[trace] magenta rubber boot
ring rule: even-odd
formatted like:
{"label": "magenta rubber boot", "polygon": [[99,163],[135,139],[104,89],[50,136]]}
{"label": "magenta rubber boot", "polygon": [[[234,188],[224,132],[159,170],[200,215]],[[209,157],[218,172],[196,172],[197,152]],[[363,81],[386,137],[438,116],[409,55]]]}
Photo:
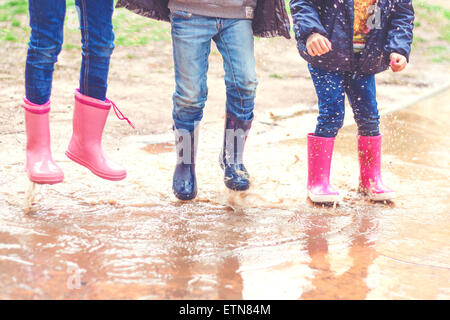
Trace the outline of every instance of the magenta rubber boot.
{"label": "magenta rubber boot", "polygon": [[308,181],[307,186],[308,192],[308,196],[314,203],[329,203],[336,202],[340,200],[339,192],[329,183],[330,172],[332,156],[335,138],[317,137],[312,133],[309,133],[307,139],[308,165]]}
{"label": "magenta rubber boot", "polygon": [[358,149],[360,168],[359,190],[368,195],[371,200],[378,201],[389,200],[395,198],[395,192],[391,189],[384,185],[381,176],[381,155],[382,135],[376,136],[358,136]]}
{"label": "magenta rubber boot", "polygon": [[[107,99],[103,101],[83,95],[77,90],[75,93],[75,103],[73,119],[73,134],[66,155],[75,162],[89,169],[92,173],[106,180],[117,181],[125,179],[127,175],[126,170],[120,165],[110,160],[104,155],[101,144],[103,131],[106,123],[109,112],[112,106],[117,113],[115,105]],[[120,118],[128,121],[128,118]]]}
{"label": "magenta rubber boot", "polygon": [[24,98],[25,119],[27,140],[26,155],[26,171],[28,176],[31,181],[40,184],[54,184],[62,182],[64,179],[64,174],[60,167],[56,165],[52,157],[50,142],[49,113],[50,109],[50,101],[43,105],[38,105],[31,103],[28,99]]}

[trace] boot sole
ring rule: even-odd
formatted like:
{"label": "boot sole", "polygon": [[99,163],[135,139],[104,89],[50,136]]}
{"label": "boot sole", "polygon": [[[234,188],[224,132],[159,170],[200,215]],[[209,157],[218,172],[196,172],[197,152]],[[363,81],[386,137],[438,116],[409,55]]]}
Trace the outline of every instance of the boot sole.
{"label": "boot sole", "polygon": [[317,203],[332,203],[339,202],[340,200],[340,196],[338,195],[316,195],[308,191],[308,196],[312,202]]}
{"label": "boot sole", "polygon": [[61,183],[64,181],[64,178],[36,178],[29,176],[28,176],[30,181],[35,183],[38,184],[46,184],[51,185]]}
{"label": "boot sole", "polygon": [[375,201],[386,201],[391,200],[395,198],[395,192],[387,192],[385,193],[376,194],[364,193],[364,194],[369,197],[370,200]]}
{"label": "boot sole", "polygon": [[119,181],[125,179],[127,175],[126,172],[124,175],[116,176],[106,174],[99,171],[92,167],[91,165],[75,156],[69,151],[66,151],[66,156],[71,160],[85,167],[90,170],[93,174],[103,179],[113,181]]}
{"label": "boot sole", "polygon": [[173,192],[176,198],[183,201],[189,201],[195,199],[197,195],[197,192],[196,192],[193,194],[189,195],[185,195],[177,193],[172,189]]}
{"label": "boot sole", "polygon": [[187,196],[176,194],[174,192],[174,196],[175,195],[177,199],[184,201],[188,201],[193,200],[196,198],[196,195],[191,196]]}
{"label": "boot sole", "polygon": [[240,186],[232,185],[234,186],[228,185],[227,185],[225,181],[225,186],[229,189],[233,191],[245,191],[249,189],[250,189],[250,185]]}

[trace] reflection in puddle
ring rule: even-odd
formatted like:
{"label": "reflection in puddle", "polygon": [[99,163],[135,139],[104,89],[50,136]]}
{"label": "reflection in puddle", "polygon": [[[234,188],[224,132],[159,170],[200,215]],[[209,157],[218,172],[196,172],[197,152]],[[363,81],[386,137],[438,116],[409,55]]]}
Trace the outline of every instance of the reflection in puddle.
{"label": "reflection in puddle", "polygon": [[[305,139],[283,133],[278,140],[274,138],[278,129],[257,122],[246,149],[246,164],[252,176],[253,187],[246,193],[231,192],[224,187],[222,173],[217,162],[221,144],[221,122],[202,127],[198,159],[199,197],[189,204],[177,201],[170,190],[174,160],[172,140],[143,144],[131,139],[113,156],[129,167],[129,177],[123,182],[113,183],[101,180],[60,156],[56,158],[66,172],[66,182],[55,186],[35,186],[35,190],[27,190],[28,183],[23,170],[23,154],[1,154],[4,171],[0,175],[0,298],[73,299],[125,298],[136,299],[289,299],[449,299],[450,295],[449,203],[450,143],[446,133],[450,119],[444,101],[450,100],[450,92],[383,118],[384,147],[383,162],[385,181],[399,192],[394,203],[372,203],[356,191],[358,181],[355,127],[344,128],[337,140],[332,168],[332,180],[346,195],[338,207],[316,206],[306,200],[306,154]],[[55,155],[62,154],[65,141],[56,139]],[[263,156],[260,150],[267,150],[270,156]]]}
{"label": "reflection in puddle", "polygon": [[311,258],[309,265],[311,269],[315,270],[315,274],[312,282],[313,288],[302,294],[301,298],[306,299],[321,299],[325,298],[338,299],[344,299],[350,296],[353,299],[364,299],[369,291],[369,289],[365,280],[368,274],[368,268],[376,258],[377,254],[374,248],[374,243],[368,236],[373,236],[375,232],[372,222],[368,216],[365,215],[359,218],[353,217],[352,222],[354,233],[349,240],[348,258],[351,260],[351,266],[346,270],[338,275],[332,270],[328,256],[329,252],[328,242],[325,236],[329,229],[326,219],[321,217],[314,220],[318,220],[314,224],[317,228],[312,228],[307,231],[307,247],[308,253]]}

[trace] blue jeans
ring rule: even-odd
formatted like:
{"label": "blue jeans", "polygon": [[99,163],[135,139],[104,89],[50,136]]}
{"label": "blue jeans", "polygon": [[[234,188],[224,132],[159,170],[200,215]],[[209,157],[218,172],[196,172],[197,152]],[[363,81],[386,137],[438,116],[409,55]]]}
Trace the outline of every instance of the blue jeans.
{"label": "blue jeans", "polygon": [[[61,50],[63,42],[63,31],[66,8],[66,0],[29,0],[29,7],[31,34],[26,63],[25,77],[26,97],[35,104],[44,104],[49,100],[51,93],[54,65]],[[80,79],[80,93],[97,99],[105,100],[107,87],[107,80],[109,68],[110,58],[114,48],[114,37],[112,21],[112,16],[114,8],[114,0],[76,0],[75,3],[79,16],[82,41],[82,61]]]}
{"label": "blue jeans", "polygon": [[313,80],[318,98],[319,112],[318,121],[315,132],[315,136],[324,137],[335,137],[340,129],[343,125],[345,112],[345,95],[346,93],[354,114],[354,118],[358,127],[358,134],[361,136],[375,136],[379,135],[379,115],[377,106],[375,78],[374,75],[368,75],[346,72],[331,72],[315,68],[310,65],[308,67]]}
{"label": "blue jeans", "polygon": [[208,59],[211,48],[211,40],[214,40],[223,58],[224,63],[226,91],[226,110],[231,113],[240,120],[246,121],[252,119],[257,85],[257,80],[255,68],[254,43],[252,24],[252,20],[236,19],[228,19],[200,16],[181,11],[173,11],[171,15],[172,33],[176,88],[173,97],[173,116],[175,128],[193,132],[195,125],[203,118],[203,112],[208,92],[207,83]]}

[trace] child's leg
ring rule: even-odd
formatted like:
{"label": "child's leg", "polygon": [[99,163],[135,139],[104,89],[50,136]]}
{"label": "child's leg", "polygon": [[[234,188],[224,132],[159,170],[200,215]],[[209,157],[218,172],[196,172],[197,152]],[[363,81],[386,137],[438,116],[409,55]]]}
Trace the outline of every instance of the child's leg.
{"label": "child's leg", "polygon": [[209,66],[208,59],[211,47],[211,40],[217,31],[216,26],[216,19],[177,12],[172,14],[171,18],[172,30],[173,54],[175,73],[176,88],[173,96],[173,118],[176,129],[182,129],[193,133],[195,125],[203,118],[203,110],[207,97],[208,92],[207,83],[207,74]]}
{"label": "child's leg", "polygon": [[378,107],[376,97],[376,92],[375,75],[369,75],[347,74],[345,81],[345,89],[354,113],[354,117],[358,127],[358,134],[361,136],[375,136],[379,135],[379,118]]}
{"label": "child's leg", "polygon": [[174,130],[177,148],[177,164],[174,172],[172,189],[177,198],[183,200],[193,200],[197,194],[197,185],[195,167],[198,136],[198,124],[201,120],[208,92],[207,83],[208,59],[211,47],[211,40],[217,32],[216,19],[194,15],[184,12],[172,12],[171,17],[176,89],[173,95],[173,110]]}
{"label": "child's leg", "polygon": [[254,40],[251,20],[235,19],[224,19],[223,29],[214,38],[217,45],[218,49],[223,57],[225,74],[225,80],[227,92],[227,100],[226,105],[227,109],[227,113],[231,113],[234,117],[242,121],[247,121],[253,119],[254,100],[255,100],[257,87],[256,64],[254,52]]}
{"label": "child's leg", "polygon": [[112,17],[114,9],[114,0],[76,0],[75,2],[79,16],[82,39],[82,61],[80,79],[80,92],[87,96],[104,101],[106,97],[108,75],[110,60],[114,47],[114,37],[112,21]]}
{"label": "child's leg", "polygon": [[63,29],[66,7],[66,0],[29,0],[29,8],[31,33],[26,62],[25,78],[26,98],[32,103],[39,105],[43,105],[49,101],[51,93],[54,65],[61,50],[63,41]]}
{"label": "child's leg", "polygon": [[307,138],[308,160],[308,196],[314,202],[322,203],[325,202],[335,202],[339,200],[339,193],[329,182],[332,157],[335,137],[343,124],[345,109],[344,82],[344,73],[330,72],[308,66],[314,83],[319,102],[319,115],[317,124],[315,134],[309,134]]}
{"label": "child's leg", "polygon": [[63,181],[64,177],[63,171],[57,166],[52,157],[50,138],[49,116],[50,108],[50,99],[54,67],[63,42],[63,26],[65,14],[65,0],[29,0],[29,6],[31,33],[26,63],[25,78],[26,95],[23,105],[25,112],[25,125],[27,137],[26,156],[26,169],[29,179],[35,183],[46,184],[55,184]]}
{"label": "child's leg", "polygon": [[115,104],[106,98],[107,85],[110,57],[114,48],[114,36],[112,22],[112,17],[114,6],[114,0],[76,0],[75,3],[79,16],[82,39],[82,61],[80,77],[80,87],[75,93],[75,104],[73,118],[73,133],[66,154],[73,161],[87,168],[96,175],[106,180],[118,181],[126,178],[127,174],[126,169],[119,164],[111,160],[104,154],[101,142],[104,128],[112,107],[120,119],[128,120],[124,117],[119,117],[120,113]]}
{"label": "child's leg", "polygon": [[243,163],[243,155],[245,143],[252,124],[257,85],[256,64],[254,53],[254,40],[251,20],[235,19],[224,19],[222,27],[214,38],[218,48],[223,57],[225,73],[225,79],[227,96],[226,109],[226,119],[224,135],[224,142],[220,159],[221,165],[224,170],[224,181],[226,186],[233,190],[240,191],[247,190],[250,186],[249,175]]}
{"label": "child's leg", "polygon": [[382,137],[379,132],[379,117],[376,99],[375,80],[373,75],[349,75],[346,79],[346,91],[352,106],[358,127],[358,152],[360,167],[360,173],[359,190],[369,195],[370,199],[375,200],[385,200],[392,199],[395,194],[393,190],[384,185],[381,176],[381,143]]}
{"label": "child's leg", "polygon": [[309,65],[310,72],[316,91],[318,98],[319,113],[317,127],[316,125],[315,136],[322,137],[335,137],[343,124],[345,113],[344,77],[344,73],[335,72],[331,72],[315,68]]}

